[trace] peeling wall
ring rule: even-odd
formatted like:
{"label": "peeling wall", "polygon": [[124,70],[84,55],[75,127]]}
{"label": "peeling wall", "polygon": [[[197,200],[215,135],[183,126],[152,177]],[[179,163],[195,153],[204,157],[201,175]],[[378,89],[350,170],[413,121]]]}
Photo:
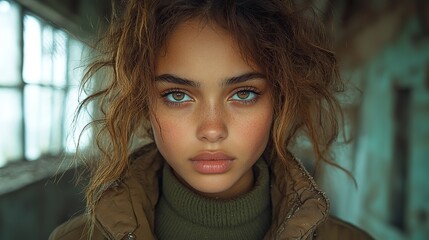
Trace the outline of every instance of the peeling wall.
{"label": "peeling wall", "polygon": [[[429,239],[429,203],[429,184],[427,180],[429,148],[429,90],[428,86],[429,46],[428,24],[419,15],[418,1],[403,3],[396,2],[393,6],[386,3],[386,9],[381,6],[379,15],[374,15],[372,23],[365,22],[355,33],[351,32],[338,45],[344,76],[359,90],[352,102],[344,105],[346,110],[352,113],[353,119],[347,123],[348,135],[353,137],[350,145],[337,144],[335,151],[338,163],[351,171],[357,181],[358,187],[354,187],[353,180],[341,171],[329,168],[321,181],[331,200],[333,213],[367,230],[377,239]],[[426,4],[426,14],[429,10]]]}

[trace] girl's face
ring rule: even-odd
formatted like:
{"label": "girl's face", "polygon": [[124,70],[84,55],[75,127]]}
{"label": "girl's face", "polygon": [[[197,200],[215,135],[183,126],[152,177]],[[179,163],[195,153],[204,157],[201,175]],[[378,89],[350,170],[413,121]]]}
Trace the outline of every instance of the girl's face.
{"label": "girl's face", "polygon": [[252,167],[264,151],[269,138],[273,112],[269,84],[256,66],[250,65],[244,60],[231,36],[219,27],[208,25],[203,26],[196,21],[189,21],[178,26],[169,39],[163,53],[157,58],[156,73],[156,84],[159,94],[154,107],[151,122],[155,142],[159,150],[179,180],[196,192],[204,196],[224,199],[236,197],[250,190],[254,183]]}

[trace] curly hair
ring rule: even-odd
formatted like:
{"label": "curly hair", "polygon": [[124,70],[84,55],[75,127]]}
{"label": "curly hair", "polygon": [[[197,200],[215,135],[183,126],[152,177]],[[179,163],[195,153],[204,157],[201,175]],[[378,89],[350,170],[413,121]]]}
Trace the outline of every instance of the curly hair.
{"label": "curly hair", "polygon": [[[338,134],[341,112],[340,106],[334,94],[343,90],[343,84],[340,77],[335,55],[329,48],[323,24],[313,14],[308,14],[309,10],[297,10],[296,5],[290,0],[152,0],[128,0],[122,5],[116,7],[106,34],[97,44],[97,51],[101,54],[88,67],[81,86],[105,86],[91,94],[81,102],[79,112],[90,103],[96,103],[101,111],[101,117],[92,121],[91,126],[97,129],[96,143],[100,151],[99,159],[90,164],[90,181],[86,189],[87,210],[91,213],[105,186],[119,178],[127,167],[132,143],[138,132],[147,132],[149,137],[151,132],[148,122],[155,91],[154,79],[155,59],[176,27],[187,20],[196,19],[222,27],[231,34],[238,44],[244,59],[258,65],[272,86],[272,96],[274,112],[272,129],[268,147],[274,159],[281,161],[287,166],[288,158],[288,147],[300,131],[305,132],[312,143],[316,164],[323,162],[337,166],[328,156],[328,150]],[[105,78],[93,77],[100,69],[107,74]]]}

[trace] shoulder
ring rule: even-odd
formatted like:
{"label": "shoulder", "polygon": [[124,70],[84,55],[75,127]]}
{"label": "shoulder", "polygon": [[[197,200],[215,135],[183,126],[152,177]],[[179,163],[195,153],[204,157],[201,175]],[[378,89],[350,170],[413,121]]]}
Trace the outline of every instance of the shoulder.
{"label": "shoulder", "polygon": [[130,154],[129,159],[130,165],[128,170],[125,175],[132,175],[142,183],[143,185],[152,184],[159,174],[159,173],[162,168],[164,161],[155,144],[156,143],[151,142],[135,150]]}
{"label": "shoulder", "polygon": [[353,225],[333,216],[329,216],[325,222],[319,225],[316,231],[316,238],[314,238],[318,240],[331,239],[338,239],[359,240],[370,240],[374,239],[367,233],[363,230]]}
{"label": "shoulder", "polygon": [[[154,143],[149,143],[135,150],[129,157],[130,163],[130,167],[126,173],[129,178],[128,186],[132,186],[134,189],[140,187],[140,185],[144,187],[144,194],[136,194],[142,196],[149,196],[153,198],[150,202],[157,202],[153,199],[156,199],[158,195],[158,190],[156,181],[158,172],[162,165],[163,161]],[[54,240],[58,239],[65,240],[73,240],[88,239],[88,217],[85,215],[81,215],[71,219],[57,227],[50,235],[49,240]],[[91,240],[104,240],[106,239],[100,230],[95,227]],[[108,193],[107,189],[104,193]],[[110,201],[109,197],[106,198]]]}
{"label": "shoulder", "polygon": [[[87,234],[87,218],[84,214],[79,216],[75,217],[57,227],[50,235],[49,240],[54,240],[58,239],[65,240],[73,240],[88,239]],[[104,240],[105,238],[101,232],[97,229],[94,229],[93,237],[90,239],[95,240]]]}

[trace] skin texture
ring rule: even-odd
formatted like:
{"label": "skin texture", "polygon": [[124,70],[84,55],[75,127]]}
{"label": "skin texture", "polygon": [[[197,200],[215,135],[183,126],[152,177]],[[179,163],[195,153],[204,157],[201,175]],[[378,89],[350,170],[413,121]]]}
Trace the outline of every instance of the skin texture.
{"label": "skin texture", "polygon": [[[156,85],[159,92],[159,96],[152,110],[151,121],[155,142],[160,152],[172,169],[178,179],[192,190],[205,197],[225,199],[235,198],[251,190],[254,184],[254,179],[252,167],[260,157],[266,147],[270,134],[273,114],[269,83],[264,78],[259,69],[245,61],[239,51],[237,46],[228,33],[215,25],[201,23],[197,21],[189,21],[179,25],[168,40],[163,53],[158,56],[156,67]],[[221,152],[234,158],[226,171],[221,173],[209,174],[196,171],[191,160],[200,153],[212,153]],[[226,83],[227,79],[245,75],[249,73],[253,73],[244,77],[245,81]],[[177,81],[178,78],[188,80],[187,85]]]}

